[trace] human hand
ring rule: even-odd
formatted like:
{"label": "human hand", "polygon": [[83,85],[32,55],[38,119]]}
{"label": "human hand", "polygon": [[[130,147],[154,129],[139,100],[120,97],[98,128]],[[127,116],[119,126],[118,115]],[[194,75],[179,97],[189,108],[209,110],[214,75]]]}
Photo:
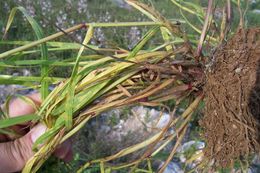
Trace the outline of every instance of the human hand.
{"label": "human hand", "polygon": [[[32,150],[33,143],[47,130],[46,126],[42,124],[38,124],[28,131],[28,124],[24,125],[19,125],[12,127],[12,131],[13,130],[23,136],[15,140],[12,136],[2,135],[0,133],[0,173],[16,172],[22,170],[26,163],[34,154]],[[9,113],[10,117],[15,117],[33,113],[35,112],[34,108],[23,100],[17,98],[10,103],[9,108]],[[57,148],[57,149],[54,153],[54,155],[66,161],[70,161],[73,157],[72,148],[72,144],[71,140],[67,140]],[[39,106],[41,104],[40,95],[38,94],[33,94],[28,96],[35,104]]]}

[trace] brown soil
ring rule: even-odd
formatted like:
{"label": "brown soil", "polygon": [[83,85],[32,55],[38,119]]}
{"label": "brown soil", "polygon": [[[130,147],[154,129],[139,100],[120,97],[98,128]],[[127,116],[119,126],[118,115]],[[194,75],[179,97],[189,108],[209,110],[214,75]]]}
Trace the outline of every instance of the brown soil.
{"label": "brown soil", "polygon": [[213,60],[215,59],[214,65],[211,69],[211,72],[207,72],[207,81],[205,86],[206,100],[206,108],[204,117],[200,123],[204,130],[204,135],[207,145],[204,152],[206,157],[207,158],[214,161],[214,165],[218,167],[225,167],[232,166],[235,160],[245,158],[251,153],[260,151],[260,127],[259,123],[260,117],[260,28],[257,29],[239,30],[227,43],[220,46],[214,54]]}

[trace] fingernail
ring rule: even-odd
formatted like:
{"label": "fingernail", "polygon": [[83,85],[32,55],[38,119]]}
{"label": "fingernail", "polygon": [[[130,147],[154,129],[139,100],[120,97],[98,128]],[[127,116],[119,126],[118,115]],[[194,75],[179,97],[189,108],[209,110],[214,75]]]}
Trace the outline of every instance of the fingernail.
{"label": "fingernail", "polygon": [[47,131],[47,127],[46,126],[42,124],[40,124],[36,125],[32,130],[31,137],[32,142],[35,143],[37,139]]}

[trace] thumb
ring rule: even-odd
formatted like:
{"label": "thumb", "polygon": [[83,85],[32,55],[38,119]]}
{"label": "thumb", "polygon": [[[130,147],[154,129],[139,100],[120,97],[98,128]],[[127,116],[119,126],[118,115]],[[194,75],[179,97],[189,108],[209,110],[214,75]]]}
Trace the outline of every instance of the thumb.
{"label": "thumb", "polygon": [[32,146],[35,141],[46,131],[47,127],[41,124],[38,124],[28,133],[24,136],[20,138],[13,141],[4,143],[0,143],[0,161],[1,159],[0,166],[0,171],[1,173],[16,172],[22,170],[25,164],[33,155]]}

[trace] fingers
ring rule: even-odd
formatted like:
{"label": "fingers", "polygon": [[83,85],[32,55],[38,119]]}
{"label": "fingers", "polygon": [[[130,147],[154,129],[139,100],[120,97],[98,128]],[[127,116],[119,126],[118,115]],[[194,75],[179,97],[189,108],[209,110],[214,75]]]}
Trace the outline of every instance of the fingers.
{"label": "fingers", "polygon": [[[27,161],[31,158],[34,154],[32,150],[33,143],[43,134],[45,133],[47,129],[45,125],[39,124],[38,124],[28,133],[24,136],[20,138],[13,141],[4,143],[0,143],[0,171],[1,173],[4,169],[4,172],[16,172],[22,170]],[[73,157],[72,146],[72,141],[73,140],[69,139],[63,143],[55,150],[54,155],[63,160],[67,162],[71,161]]]}
{"label": "fingers", "polygon": [[8,140],[7,136],[5,135],[0,135],[0,142],[4,142]]}
{"label": "fingers", "polygon": [[69,139],[64,142],[55,150],[54,155],[59,158],[65,161],[66,162],[67,162],[71,161],[73,157],[72,146],[72,141],[73,140]]}
{"label": "fingers", "polygon": [[[35,110],[32,105],[29,104],[23,100],[19,98],[15,98],[17,99],[12,100],[9,105],[9,116],[12,117],[20,116],[28,114],[31,114],[35,112]],[[9,128],[10,129],[21,135],[25,135],[29,130],[25,128],[26,126],[21,126],[17,125]],[[33,93],[35,94],[27,95],[27,97],[29,97],[38,107],[41,103],[41,101],[40,94],[38,93]],[[4,141],[14,140],[16,137],[8,135],[1,135],[0,133],[0,142],[6,142]]]}
{"label": "fingers", "polygon": [[[32,157],[33,155],[32,146],[39,136],[40,136],[46,131],[46,127],[40,124],[34,127],[31,131],[24,136],[16,140],[4,143],[0,143],[0,172],[16,172],[21,170],[24,166],[28,159]],[[34,108],[30,105],[24,101],[18,98],[11,101],[11,102],[9,106],[9,114],[11,117],[20,116],[27,114],[31,114],[31,113],[35,112]],[[40,98],[40,94],[36,93],[28,96],[36,105],[40,105],[41,101]],[[4,141],[9,139],[11,138],[3,135],[0,135],[0,141]],[[18,132],[22,131],[24,129],[19,128],[19,126],[15,126],[11,128]]]}
{"label": "fingers", "polygon": [[0,166],[0,171],[9,172],[15,172],[19,171],[23,168],[25,164],[33,155],[32,146],[35,141],[43,134],[44,134],[47,128],[43,125],[42,124],[38,124],[27,134],[24,136],[14,141],[4,143],[0,143],[0,161],[1,159]]}
{"label": "fingers", "polygon": [[[46,126],[42,125],[43,124],[38,124],[30,130],[27,134],[20,138],[13,141],[4,143],[0,143],[0,172],[15,172],[19,171],[23,168],[25,164],[34,154],[32,150],[33,143],[47,130]],[[31,114],[35,112],[33,106],[27,103],[21,99],[18,98],[10,102],[9,109],[9,115],[12,117],[21,116],[27,114]],[[73,158],[72,147],[72,140],[67,140],[62,144],[57,149],[54,154],[58,157],[68,162]],[[41,103],[40,94],[36,93],[28,96],[38,107]],[[11,140],[7,136],[0,135],[0,142],[2,141]],[[13,130],[21,132],[19,131],[25,130],[18,127],[20,126],[13,126]]]}
{"label": "fingers", "polygon": [[72,161],[73,157],[73,151],[74,150],[70,149],[67,154],[62,160],[65,162],[69,162]]}
{"label": "fingers", "polygon": [[[27,103],[23,100],[19,98],[17,98],[12,101],[11,102],[9,106],[9,115],[12,117],[20,116],[22,115],[31,114],[35,112],[36,111],[33,107],[33,106]],[[28,97],[38,106],[41,104],[41,100],[40,95],[39,93],[35,93],[27,96]]]}

